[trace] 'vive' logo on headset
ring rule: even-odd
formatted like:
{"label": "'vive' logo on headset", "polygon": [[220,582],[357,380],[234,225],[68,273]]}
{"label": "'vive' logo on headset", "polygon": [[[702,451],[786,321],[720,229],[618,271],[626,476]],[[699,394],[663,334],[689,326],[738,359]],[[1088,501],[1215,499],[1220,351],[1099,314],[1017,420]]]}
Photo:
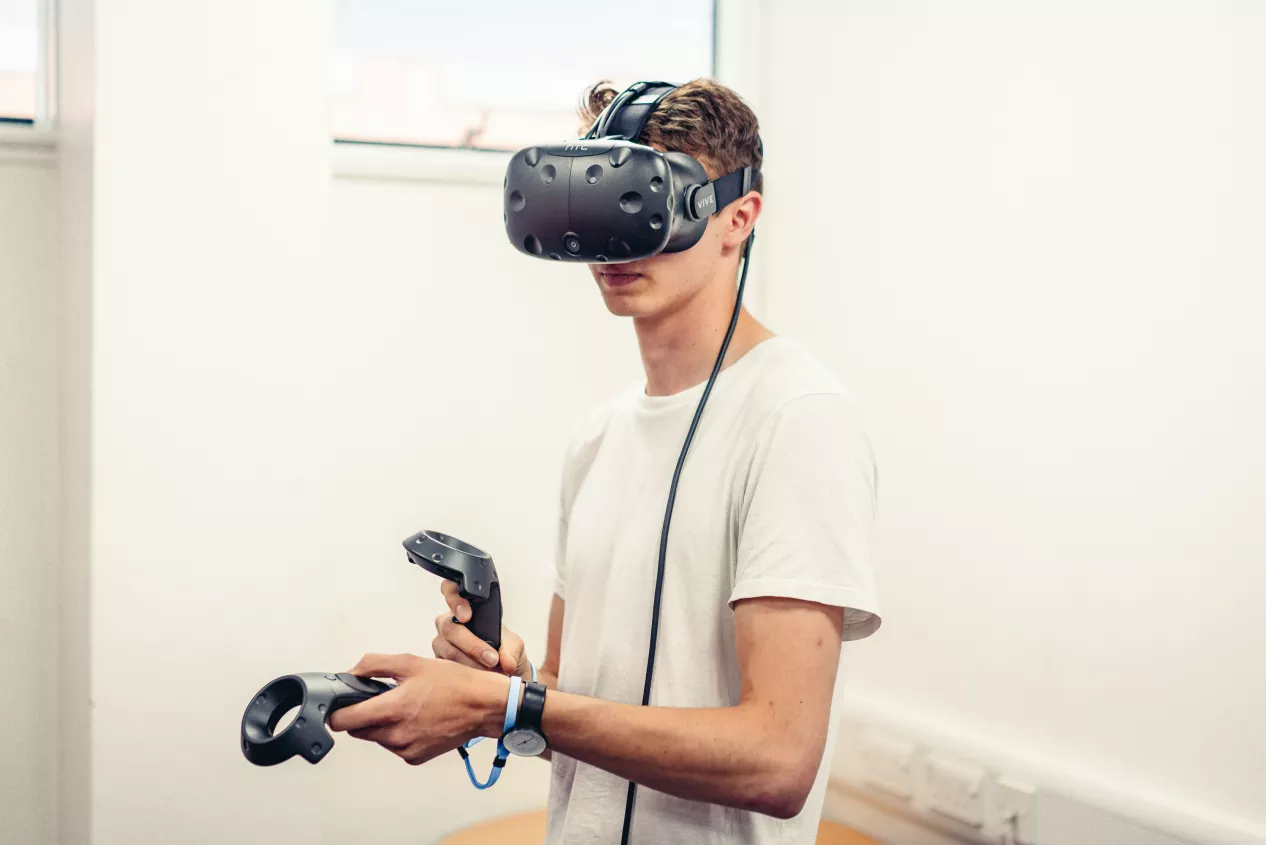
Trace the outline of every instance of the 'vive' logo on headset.
{"label": "'vive' logo on headset", "polygon": [[660,82],[638,82],[616,97],[581,140],[527,147],[515,153],[508,166],[504,186],[504,221],[511,244],[526,255],[554,260],[587,263],[625,262],[689,249],[701,240],[709,216],[748,192],[757,177],[756,167],[746,167],[711,182],[700,161],[682,152],[662,152],[637,142],[649,114],[676,86]]}

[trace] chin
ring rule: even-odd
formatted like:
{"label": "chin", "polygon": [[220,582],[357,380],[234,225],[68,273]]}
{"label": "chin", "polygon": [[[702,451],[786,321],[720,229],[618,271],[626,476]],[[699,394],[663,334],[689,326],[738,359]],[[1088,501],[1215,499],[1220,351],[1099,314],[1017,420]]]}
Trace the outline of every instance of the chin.
{"label": "chin", "polygon": [[611,292],[603,289],[602,294],[604,303],[611,314],[622,317],[641,317],[653,314],[655,309],[645,302],[642,297]]}
{"label": "chin", "polygon": [[598,288],[609,311],[616,316],[638,317],[654,311],[651,295],[648,289],[649,280],[645,276],[627,285],[611,285],[605,282],[599,270],[594,267],[593,274]]}

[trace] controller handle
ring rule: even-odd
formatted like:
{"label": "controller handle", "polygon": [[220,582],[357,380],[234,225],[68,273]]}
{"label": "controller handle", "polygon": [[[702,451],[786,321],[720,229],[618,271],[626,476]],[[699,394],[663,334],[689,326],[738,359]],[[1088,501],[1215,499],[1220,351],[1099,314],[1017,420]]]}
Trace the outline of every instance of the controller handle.
{"label": "controller handle", "polygon": [[472,616],[466,627],[497,651],[501,647],[502,607],[498,577],[491,556],[481,550],[454,537],[435,531],[420,531],[403,542],[409,561],[434,574],[457,583],[460,595],[471,604]]}
{"label": "controller handle", "polygon": [[460,591],[461,596],[471,602],[472,618],[466,625],[474,634],[498,651],[501,643],[502,617],[499,582],[491,585],[489,598],[482,601],[472,600],[472,596]]}

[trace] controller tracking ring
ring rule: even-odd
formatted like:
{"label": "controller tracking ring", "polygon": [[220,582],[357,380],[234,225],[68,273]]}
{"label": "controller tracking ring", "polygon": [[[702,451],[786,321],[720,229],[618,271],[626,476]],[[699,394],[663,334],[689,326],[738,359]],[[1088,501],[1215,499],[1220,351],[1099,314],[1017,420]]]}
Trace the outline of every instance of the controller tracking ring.
{"label": "controller tracking ring", "polygon": [[[268,683],[253,696],[243,715],[241,725],[241,741],[243,753],[247,760],[258,766],[273,766],[298,755],[315,765],[327,754],[334,743],[325,725],[329,715],[339,709],[368,699],[394,688],[393,684],[348,674],[301,673],[279,677]],[[293,721],[279,733],[274,733],[282,717],[296,706],[300,709]]]}
{"label": "controller tracking ring", "polygon": [[477,600],[485,600],[489,598],[492,585],[498,581],[492,559],[486,552],[455,537],[437,531],[425,530],[412,535],[403,543],[411,562],[436,575],[457,582],[462,593]]}
{"label": "controller tracking ring", "polygon": [[444,533],[427,530],[411,535],[403,543],[409,561],[431,573],[457,583],[461,597],[470,601],[472,616],[466,624],[469,630],[496,650],[500,650],[502,627],[502,609],[499,580],[492,557],[480,549]]}

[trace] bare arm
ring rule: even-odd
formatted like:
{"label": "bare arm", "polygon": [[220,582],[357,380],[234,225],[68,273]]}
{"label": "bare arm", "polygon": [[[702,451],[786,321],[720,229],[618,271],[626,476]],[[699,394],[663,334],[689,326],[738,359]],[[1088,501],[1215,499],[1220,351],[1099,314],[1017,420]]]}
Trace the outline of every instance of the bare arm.
{"label": "bare arm", "polygon": [[[742,681],[739,703],[727,708],[640,707],[557,691],[564,601],[556,595],[552,601],[546,656],[538,671],[538,680],[550,688],[541,724],[553,750],[661,792],[688,799],[727,805],[787,818],[798,814],[811,790],[823,754],[842,638],[843,612],[840,608],[787,598],[753,598],[736,603],[735,636]],[[480,655],[487,647],[446,614],[436,621],[439,632],[434,647],[437,656],[487,671],[470,655]],[[499,662],[492,667],[506,674],[529,675],[521,639],[506,630]],[[489,736],[499,735],[505,710],[503,691],[480,705],[479,730]],[[462,600],[444,582],[454,614],[463,619]]]}
{"label": "bare arm", "polygon": [[[542,727],[555,750],[656,790],[687,799],[729,805],[788,819],[801,811],[813,784],[823,753],[842,634],[842,609],[794,599],[754,598],[738,602],[735,612],[736,645],[742,677],[740,699],[734,706],[702,709],[633,706],[555,691],[547,695]],[[411,655],[367,654],[351,671],[359,676],[397,678],[398,688],[332,714],[329,727],[379,744],[415,766],[457,747],[473,735],[500,736],[509,684],[503,673],[461,665],[461,660],[427,660]],[[545,664],[547,679],[556,681],[562,602],[557,599],[551,618],[551,645]]]}
{"label": "bare arm", "polygon": [[765,598],[740,601],[735,610],[736,645],[742,674],[742,691],[737,706],[705,709],[631,706],[555,691],[547,696],[542,727],[554,750],[656,790],[687,799],[727,805],[787,818],[798,814],[810,792],[819,767],[829,724],[830,706],[840,651],[843,610],[791,599]]}

